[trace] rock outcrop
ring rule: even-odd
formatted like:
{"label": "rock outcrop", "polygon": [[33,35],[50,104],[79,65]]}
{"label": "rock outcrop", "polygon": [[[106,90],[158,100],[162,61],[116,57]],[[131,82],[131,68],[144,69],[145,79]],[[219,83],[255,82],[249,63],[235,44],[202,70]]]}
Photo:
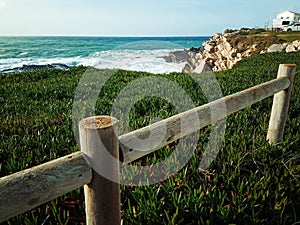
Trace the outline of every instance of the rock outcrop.
{"label": "rock outcrop", "polygon": [[293,52],[300,51],[300,41],[298,40],[296,40],[291,43],[276,44],[272,44],[268,49],[267,47],[267,52],[286,52],[288,53]]}
{"label": "rock outcrop", "polygon": [[283,43],[283,41],[277,38],[260,36],[247,36],[252,29],[246,29],[245,28],[238,30],[233,30],[227,29],[221,34],[215,34],[199,48],[192,48],[188,50],[174,52],[164,58],[170,62],[181,62],[185,61],[187,62],[182,71],[188,73],[192,72],[199,73],[209,71],[218,71],[230,69],[241,59],[249,57],[254,54],[260,54],[272,52],[291,52],[300,51],[300,41],[298,40],[291,43]]}
{"label": "rock outcrop", "polygon": [[235,63],[242,59],[241,53],[238,53],[227,40],[227,36],[230,34],[216,34],[212,36],[210,40],[203,43],[203,50],[199,52],[194,54],[190,54],[190,57],[187,62],[189,62],[184,66],[183,72],[200,72],[203,67],[203,72],[210,70],[214,71],[225,70],[232,67]]}
{"label": "rock outcrop", "polygon": [[165,56],[161,57],[163,58],[167,61],[165,62],[171,62],[175,63],[186,62],[190,56],[189,53],[193,51],[187,50],[186,49],[182,51],[181,50],[173,52],[171,52],[170,51],[169,56]]}
{"label": "rock outcrop", "polygon": [[0,73],[5,74],[10,74],[14,73],[27,72],[36,70],[49,69],[55,69],[68,70],[69,68],[70,67],[64,64],[56,63],[55,64],[39,65],[23,65],[22,67],[18,67],[10,69],[5,69],[7,70],[0,71]]}
{"label": "rock outcrop", "polygon": [[286,48],[286,45],[282,44],[272,44],[267,50],[268,53],[275,52],[284,52]]}

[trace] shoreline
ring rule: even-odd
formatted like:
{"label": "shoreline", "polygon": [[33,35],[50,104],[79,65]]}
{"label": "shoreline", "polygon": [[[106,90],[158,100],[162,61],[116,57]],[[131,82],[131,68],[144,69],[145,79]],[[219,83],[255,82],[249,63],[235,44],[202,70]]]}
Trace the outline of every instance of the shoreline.
{"label": "shoreline", "polygon": [[[109,38],[105,37],[22,37],[16,37],[12,38],[6,37],[2,37],[3,47],[1,50],[1,56],[0,71],[13,68],[20,67],[24,65],[46,65],[56,63],[65,64],[69,66],[83,65],[86,66],[93,66],[101,68],[116,68],[151,72],[156,73],[162,73],[180,71],[177,64],[171,65],[166,63],[161,57],[168,55],[172,51],[189,48],[200,45],[210,37],[118,37]],[[158,66],[161,68],[154,69]]]}
{"label": "shoreline", "polygon": [[[35,58],[26,57],[30,53],[21,51],[18,58],[9,58],[4,60],[12,60],[11,67],[0,70],[2,74],[31,71],[44,68],[53,69],[61,69],[65,70],[72,66],[90,66],[102,69],[118,69],[149,72],[156,74],[176,72],[194,72],[199,73],[209,71],[217,71],[231,69],[237,62],[254,54],[261,54],[269,52],[283,51],[292,52],[300,50],[300,32],[298,32],[298,41],[290,42],[284,42],[283,35],[288,40],[297,36],[296,34],[268,32],[262,29],[249,29],[244,28],[235,30],[227,29],[222,33],[217,33],[210,37],[206,36],[164,36],[166,37],[144,36],[111,37],[103,36],[90,38],[99,38],[102,40],[110,40],[112,45],[117,40],[122,39],[127,41],[125,45],[115,49],[101,50],[93,49],[94,53],[90,55],[75,55],[68,57],[65,55],[59,58]],[[187,48],[183,46],[179,46],[174,42],[167,45],[164,39],[170,39],[178,41],[184,40],[187,42],[191,38],[193,46]],[[52,36],[48,38],[68,38],[74,39],[89,38],[88,36]],[[47,38],[46,36],[36,36],[36,38]],[[203,38],[199,42],[195,38]],[[132,42],[131,38],[137,42]],[[140,39],[145,42],[139,42]],[[21,59],[20,56],[26,56]],[[14,37],[19,39],[19,36]],[[170,46],[174,47],[171,50]]]}

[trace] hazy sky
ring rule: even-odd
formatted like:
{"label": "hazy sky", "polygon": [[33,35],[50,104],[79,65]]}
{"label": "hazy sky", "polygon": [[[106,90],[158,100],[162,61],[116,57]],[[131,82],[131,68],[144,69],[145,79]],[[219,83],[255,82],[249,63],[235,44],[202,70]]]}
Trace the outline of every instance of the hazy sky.
{"label": "hazy sky", "polygon": [[217,32],[221,32],[226,28],[234,28],[263,26],[271,22],[278,12],[285,10],[300,12],[300,0],[249,0],[245,1],[237,0],[155,0],[43,0],[0,0],[0,35],[71,35],[138,36],[151,36],[182,35],[186,36],[193,35],[211,35]]}

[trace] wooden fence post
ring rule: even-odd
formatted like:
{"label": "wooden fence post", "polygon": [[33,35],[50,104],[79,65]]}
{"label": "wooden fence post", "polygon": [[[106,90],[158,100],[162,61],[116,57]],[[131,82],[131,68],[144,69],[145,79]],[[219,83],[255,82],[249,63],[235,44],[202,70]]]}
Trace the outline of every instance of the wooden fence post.
{"label": "wooden fence post", "polygon": [[121,220],[120,203],[120,192],[119,173],[119,146],[117,129],[118,127],[118,122],[116,118],[105,116],[99,116],[83,119],[79,124],[80,142],[81,150],[84,154],[86,160],[92,168],[92,182],[84,186],[87,225],[119,225]]}
{"label": "wooden fence post", "polygon": [[270,144],[275,144],[281,142],[283,139],[283,135],[289,107],[290,100],[292,88],[295,74],[296,66],[295,64],[280,64],[279,67],[278,71],[277,78],[284,77],[285,77],[289,78],[290,82],[290,86],[286,89],[274,95],[272,110],[269,125],[267,136],[267,140],[268,140]]}

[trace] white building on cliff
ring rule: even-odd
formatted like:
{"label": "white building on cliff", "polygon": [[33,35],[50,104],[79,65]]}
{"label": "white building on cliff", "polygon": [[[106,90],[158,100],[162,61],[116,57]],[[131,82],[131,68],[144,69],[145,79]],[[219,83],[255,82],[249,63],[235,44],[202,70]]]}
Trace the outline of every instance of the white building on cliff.
{"label": "white building on cliff", "polygon": [[276,19],[273,19],[272,27],[273,29],[282,28],[282,26],[289,25],[292,23],[296,22],[300,22],[300,13],[293,12],[291,11],[287,11],[287,10],[280,13],[278,13]]}

